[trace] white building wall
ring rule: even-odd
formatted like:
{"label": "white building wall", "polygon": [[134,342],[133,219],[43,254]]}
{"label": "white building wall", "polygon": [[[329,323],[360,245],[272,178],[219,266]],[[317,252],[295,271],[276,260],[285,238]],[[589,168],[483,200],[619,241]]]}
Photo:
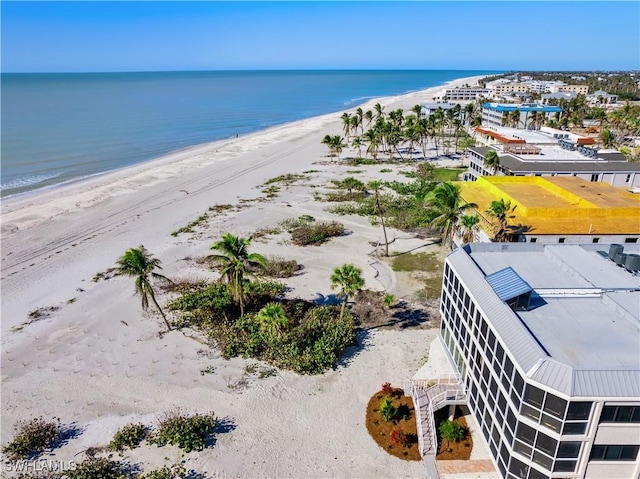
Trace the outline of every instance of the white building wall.
{"label": "white building wall", "polygon": [[637,479],[637,467],[635,463],[621,462],[591,462],[587,467],[585,479]]}
{"label": "white building wall", "polygon": [[594,444],[629,445],[640,445],[640,424],[636,423],[608,423],[604,424],[600,424],[596,434]]}

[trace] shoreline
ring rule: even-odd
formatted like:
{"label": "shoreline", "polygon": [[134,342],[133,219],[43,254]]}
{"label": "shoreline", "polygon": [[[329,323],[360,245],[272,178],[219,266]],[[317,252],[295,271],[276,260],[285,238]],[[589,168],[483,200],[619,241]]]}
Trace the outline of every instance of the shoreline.
{"label": "shoreline", "polygon": [[[362,216],[336,216],[325,208],[330,204],[315,196],[329,191],[333,181],[351,173],[364,182],[373,179],[396,180],[411,167],[405,163],[364,166],[355,173],[346,163],[328,160],[322,137],[343,131],[338,113],[293,122],[230,141],[201,145],[182,152],[2,206],[2,426],[0,430],[2,445],[11,439],[14,422],[40,416],[76,426],[80,434],[46,457],[54,461],[78,460],[83,450],[108,444],[117,429],[130,421],[151,424],[164,412],[178,408],[190,412],[212,412],[234,427],[217,435],[215,447],[183,456],[177,447],[143,447],[124,452],[124,459],[148,469],[166,465],[166,457],[213,477],[423,477],[425,472],[422,461],[406,462],[389,455],[372,440],[363,424],[367,401],[387,381],[399,386],[423,366],[430,342],[437,336],[438,313],[425,312],[425,328],[363,331],[358,334],[358,346],[349,349],[336,368],[314,377],[279,369],[265,379],[246,371],[267,367],[266,363],[238,358],[226,360],[194,331],[176,329],[159,337],[165,323],[155,311],[143,312],[131,278],[98,279],[127,249],[143,244],[162,264],[162,274],[174,280],[214,281],[217,274],[198,261],[225,232],[244,237],[289,219],[308,214],[318,221],[339,220],[349,232],[320,246],[294,246],[286,233],[253,238],[250,252],[294,260],[303,267],[298,274],[284,280],[292,297],[318,302],[335,295],[330,278],[334,268],[348,262],[361,269],[367,290],[384,291],[410,303],[422,283],[408,274],[394,273],[390,263],[371,255],[384,233]],[[391,254],[416,250],[441,253],[439,244],[388,228]],[[365,103],[407,109],[439,89],[442,85],[402,96],[377,98]],[[264,196],[266,180],[290,173],[304,176],[292,184],[275,183],[279,190],[275,197]],[[171,234],[207,212],[207,220],[190,233]],[[158,301],[164,307],[174,294],[157,290]],[[428,160],[436,160],[435,151],[428,150]],[[170,321],[177,317],[167,309]],[[465,83],[476,77],[456,80]]]}
{"label": "shoreline", "polygon": [[372,105],[376,103],[380,103],[384,100],[400,99],[406,97],[423,94],[438,89],[443,89],[450,85],[461,84],[470,80],[475,81],[487,75],[467,77],[454,79],[439,85],[417,90],[413,90],[397,95],[382,97],[369,97],[364,103],[355,103],[349,107],[329,113],[304,118],[269,126],[252,132],[229,137],[208,142],[195,144],[174,150],[160,156],[141,161],[131,165],[70,179],[60,183],[49,185],[39,188],[2,197],[2,203],[10,204],[49,193],[58,189],[76,186],[81,187],[82,183],[103,177],[108,181],[111,175],[124,175],[130,172],[136,172],[137,167],[151,167],[153,162],[159,167],[164,162],[173,160],[177,157],[191,152],[195,153],[201,149],[212,149],[218,147],[226,146],[226,143],[245,139],[284,127],[292,127],[298,123],[330,117],[334,115],[338,115],[340,111],[351,111],[359,107],[365,109],[365,105]]}

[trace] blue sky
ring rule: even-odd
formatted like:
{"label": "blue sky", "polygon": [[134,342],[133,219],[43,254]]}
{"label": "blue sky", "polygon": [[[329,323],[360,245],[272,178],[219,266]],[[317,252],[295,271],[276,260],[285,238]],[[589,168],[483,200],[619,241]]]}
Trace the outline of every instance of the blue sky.
{"label": "blue sky", "polygon": [[404,69],[591,70],[640,69],[640,2],[555,2],[549,1],[527,2],[432,1],[414,2],[244,2],[15,2],[1,1],[2,72],[215,70],[234,69]]}

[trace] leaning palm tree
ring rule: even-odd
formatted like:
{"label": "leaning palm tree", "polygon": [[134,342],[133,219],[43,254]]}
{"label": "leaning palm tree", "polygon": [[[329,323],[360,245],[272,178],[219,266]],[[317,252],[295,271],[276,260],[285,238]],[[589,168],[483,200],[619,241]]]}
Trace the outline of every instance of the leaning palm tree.
{"label": "leaning palm tree", "polygon": [[467,209],[474,208],[478,205],[471,203],[463,203],[460,194],[460,189],[458,186],[448,182],[444,182],[437,186],[427,197],[427,201],[436,213],[436,217],[431,221],[430,226],[438,229],[441,233],[442,242],[446,246],[452,245],[455,234],[457,230],[457,226],[460,218]]}
{"label": "leaning palm tree", "polygon": [[260,325],[260,330],[268,333],[272,336],[281,337],[284,328],[290,323],[283,308],[280,304],[273,302],[266,305],[257,313],[256,318]]}
{"label": "leaning palm tree", "polygon": [[349,138],[350,133],[352,128],[351,117],[349,113],[346,112],[341,115],[344,133],[346,138]]}
{"label": "leaning palm tree", "polygon": [[125,275],[135,277],[135,292],[140,295],[143,311],[148,308],[150,298],[162,316],[170,332],[171,326],[156,299],[150,278],[167,282],[172,282],[168,278],[154,271],[161,268],[161,261],[153,256],[141,245],[137,248],[129,248],[117,261],[116,273],[120,275]]}
{"label": "leaning palm tree", "polygon": [[363,138],[360,136],[355,136],[353,139],[351,144],[352,148],[357,148],[359,158],[362,158],[362,149],[363,143],[364,145]]}
{"label": "leaning palm tree", "polygon": [[463,243],[471,243],[475,241],[479,227],[479,217],[476,215],[463,215],[460,220],[460,223],[462,228],[461,239]]}
{"label": "leaning palm tree", "polygon": [[484,161],[484,165],[489,168],[493,170],[494,177],[497,173],[500,164],[500,158],[495,150],[491,150],[487,152]]}
{"label": "leaning palm tree", "polygon": [[515,211],[517,205],[512,206],[510,200],[506,201],[502,197],[501,200],[493,200],[486,211],[489,215],[497,219],[500,228],[494,237],[494,241],[501,242],[505,242],[509,239],[508,228],[509,230],[508,220],[514,218],[513,212]]}
{"label": "leaning palm tree", "polygon": [[381,205],[380,200],[380,191],[382,188],[382,183],[377,180],[368,182],[368,187],[374,191],[375,199],[375,212],[379,215],[382,227],[385,244],[385,256],[388,257],[389,255],[389,251],[387,235],[386,229],[384,221],[384,211]]}
{"label": "leaning palm tree", "polygon": [[340,155],[343,150],[343,148],[347,146],[344,142],[343,139],[340,135],[335,135],[331,137],[330,147],[331,146],[332,147],[334,152],[337,154],[338,160],[340,160]]}
{"label": "leaning palm tree", "polygon": [[347,301],[361,290],[364,285],[364,280],[361,275],[362,271],[358,268],[351,264],[343,264],[343,265],[334,269],[330,278],[332,289],[340,289],[340,294],[344,299],[341,308],[340,315],[340,319],[342,319]]}
{"label": "leaning palm tree", "polygon": [[212,245],[211,249],[221,252],[221,254],[212,255],[213,259],[220,263],[221,267],[221,272],[220,281],[226,281],[233,299],[237,302],[240,308],[241,315],[244,315],[244,307],[246,299],[246,286],[248,281],[246,278],[250,273],[250,268],[255,267],[264,268],[266,261],[264,257],[257,253],[248,253],[248,246],[250,243],[250,239],[242,238],[235,236],[230,233],[226,233],[221,237],[223,238]]}

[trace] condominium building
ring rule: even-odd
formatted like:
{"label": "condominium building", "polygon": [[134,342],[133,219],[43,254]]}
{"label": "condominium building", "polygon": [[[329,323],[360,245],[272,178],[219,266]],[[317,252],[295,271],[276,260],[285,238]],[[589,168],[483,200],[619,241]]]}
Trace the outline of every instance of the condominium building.
{"label": "condominium building", "polygon": [[[595,182],[605,182],[617,187],[636,188],[640,187],[640,163],[627,161],[622,153],[610,150],[598,150],[593,147],[594,139],[544,127],[539,130],[526,130],[491,126],[476,128],[477,143],[484,146],[471,147],[468,151],[470,165],[465,179],[474,181],[483,176],[572,176]],[[498,155],[500,163],[496,168],[488,167],[485,163],[486,156],[493,149]]]}
{"label": "condominium building", "polygon": [[552,93],[559,92],[571,92],[582,95],[587,95],[589,90],[589,85],[568,85],[562,84],[560,85],[554,85],[548,90]]}
{"label": "condominium building", "polygon": [[520,118],[516,127],[519,128],[527,128],[529,116],[534,112],[538,115],[544,115],[545,119],[551,114],[563,112],[561,108],[557,106],[552,106],[536,104],[512,104],[484,103],[482,111],[482,126],[502,126],[504,122],[503,119],[508,114],[516,110],[520,111]]}
{"label": "condominium building", "polygon": [[421,117],[424,118],[428,117],[434,113],[438,110],[446,111],[455,108],[456,104],[448,102],[434,102],[430,103],[421,103]]}
{"label": "condominium building", "polygon": [[[463,398],[479,426],[497,469],[505,479],[637,479],[640,472],[640,276],[640,245],[553,245],[506,243],[475,243],[454,250],[445,260],[440,308],[442,319],[440,337],[458,377],[457,389],[450,387],[446,397],[457,403]],[[418,415],[431,410],[428,387],[423,393]]]}
{"label": "condominium building", "polygon": [[591,104],[616,104],[618,99],[617,95],[611,94],[601,90],[599,90],[594,92],[586,97],[587,102]]}
{"label": "condominium building", "polygon": [[512,82],[510,83],[504,83],[494,84],[489,88],[492,90],[493,96],[500,96],[516,92],[531,92],[529,84]]}
{"label": "condominium building", "polygon": [[472,101],[477,99],[481,97],[489,97],[491,94],[491,90],[484,88],[454,88],[450,89],[445,89],[443,95],[443,99],[453,101]]}
{"label": "condominium building", "polygon": [[616,188],[604,182],[590,182],[576,177],[496,176],[486,176],[472,182],[459,182],[460,195],[464,203],[476,205],[473,212],[480,220],[476,241],[488,241],[496,236],[501,226],[498,221],[487,212],[492,202],[502,200],[511,205],[512,210],[508,214],[507,241],[519,242],[580,244],[585,243],[615,243],[630,244],[640,242],[640,194],[631,193],[624,188]]}

